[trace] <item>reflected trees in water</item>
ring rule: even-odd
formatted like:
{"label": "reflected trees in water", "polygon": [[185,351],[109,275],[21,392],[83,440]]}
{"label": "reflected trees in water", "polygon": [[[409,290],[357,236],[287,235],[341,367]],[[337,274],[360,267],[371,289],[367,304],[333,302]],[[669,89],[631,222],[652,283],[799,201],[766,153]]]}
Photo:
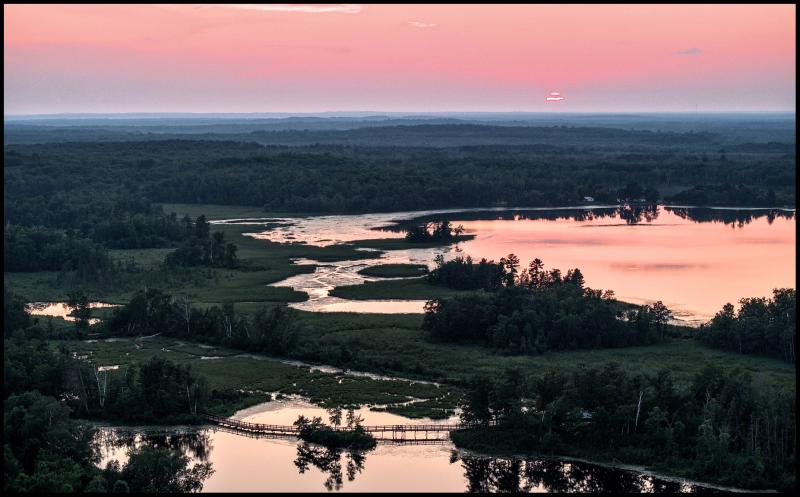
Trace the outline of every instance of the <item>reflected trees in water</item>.
{"label": "reflected trees in water", "polygon": [[133,432],[113,430],[99,430],[95,442],[101,446],[112,448],[126,448],[129,452],[145,446],[156,448],[163,448],[183,453],[195,461],[206,462],[213,448],[209,435],[204,431],[177,433],[151,433],[145,434]]}
{"label": "reflected trees in water", "polygon": [[795,212],[789,210],[775,209],[742,210],[728,209],[694,208],[665,207],[665,210],[681,218],[690,220],[701,223],[706,222],[722,223],[730,226],[734,228],[741,228],[750,223],[765,216],[767,221],[770,225],[777,219],[782,219],[791,220],[795,218]]}
{"label": "reflected trees in water", "polygon": [[657,220],[662,209],[683,219],[699,223],[720,223],[740,228],[751,222],[765,217],[769,225],[779,218],[789,220],[796,218],[793,210],[777,209],[721,209],[706,207],[674,207],[648,203],[629,203],[614,207],[533,210],[529,209],[512,209],[505,211],[465,211],[447,214],[431,214],[407,220],[398,221],[393,225],[376,228],[385,231],[407,231],[422,223],[461,222],[495,220],[544,220],[553,221],[564,220],[580,222],[588,222],[604,219],[619,219],[630,225],[648,223]]}
{"label": "reflected trees in water", "polygon": [[327,475],[324,485],[327,490],[340,490],[343,485],[343,475],[342,458],[344,454],[347,481],[354,481],[357,475],[363,471],[367,454],[362,451],[346,451],[319,446],[304,442],[297,445],[297,457],[294,462],[300,474],[305,473],[311,465]]}
{"label": "reflected trees in water", "polygon": [[476,456],[459,456],[455,451],[450,463],[461,461],[467,483],[467,491],[471,493],[526,492],[537,489],[549,492],[616,493],[639,493],[643,492],[666,493],[691,492],[701,490],[705,492],[714,490],[683,482],[663,479],[619,469],[578,462],[568,462],[552,459],[530,460],[480,457]]}
{"label": "reflected trees in water", "polygon": [[107,450],[126,448],[126,459],[123,465],[116,459],[109,460],[103,470],[109,483],[114,485],[115,489],[124,487],[134,492],[196,492],[202,490],[204,482],[215,472],[212,463],[208,461],[212,446],[208,434],[203,432],[148,434],[109,430],[99,430],[93,442],[95,447]]}

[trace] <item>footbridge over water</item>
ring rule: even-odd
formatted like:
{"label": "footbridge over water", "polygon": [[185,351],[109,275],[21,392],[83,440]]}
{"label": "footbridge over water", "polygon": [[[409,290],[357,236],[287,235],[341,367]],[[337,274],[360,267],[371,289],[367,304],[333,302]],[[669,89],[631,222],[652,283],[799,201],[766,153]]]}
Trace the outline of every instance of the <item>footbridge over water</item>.
{"label": "footbridge over water", "polygon": [[[362,425],[363,429],[374,436],[377,441],[388,442],[443,442],[449,440],[449,432],[466,429],[478,426],[473,424],[453,423],[443,423],[435,424]],[[291,425],[282,425],[255,423],[217,416],[204,413],[203,417],[208,421],[226,430],[250,436],[276,438],[298,436],[298,427]],[[345,427],[332,428],[338,431],[348,431]]]}

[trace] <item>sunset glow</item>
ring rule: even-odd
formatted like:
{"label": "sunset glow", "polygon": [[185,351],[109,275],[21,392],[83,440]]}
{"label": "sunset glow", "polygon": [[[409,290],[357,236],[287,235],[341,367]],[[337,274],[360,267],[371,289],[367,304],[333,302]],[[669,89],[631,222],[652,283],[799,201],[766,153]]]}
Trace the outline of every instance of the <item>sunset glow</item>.
{"label": "sunset glow", "polygon": [[77,112],[307,112],[338,110],[436,111],[552,111],[548,94],[555,87],[570,98],[557,107],[565,111],[694,111],[697,103],[702,111],[766,110],[793,111],[795,107],[795,6],[785,5],[380,5],[201,4],[194,5],[4,5],[4,102],[6,114]]}

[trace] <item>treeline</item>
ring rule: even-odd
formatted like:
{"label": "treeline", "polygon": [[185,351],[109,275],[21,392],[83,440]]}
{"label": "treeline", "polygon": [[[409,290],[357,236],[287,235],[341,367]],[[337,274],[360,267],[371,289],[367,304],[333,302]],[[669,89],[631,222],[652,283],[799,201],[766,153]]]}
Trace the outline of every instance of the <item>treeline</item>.
{"label": "treeline", "polygon": [[[6,225],[12,224],[30,227],[38,226],[60,231],[90,240],[105,247],[115,249],[152,248],[170,247],[184,238],[185,226],[174,213],[166,214],[162,208],[143,197],[114,187],[96,190],[64,176],[65,172],[55,169],[46,169],[51,173],[61,177],[67,185],[51,185],[51,179],[39,178],[46,182],[42,185],[28,184],[28,178],[18,180],[6,173],[6,181],[11,180],[15,187],[6,193],[4,219]],[[44,193],[51,186],[52,193]]]}
{"label": "treeline", "polygon": [[591,207],[548,209],[520,209],[463,211],[452,214],[444,214],[440,213],[425,215],[409,220],[398,221],[393,225],[381,228],[392,231],[404,231],[421,223],[439,222],[450,217],[449,221],[512,220],[566,220],[582,222],[604,219],[619,219],[629,224],[637,224],[657,220],[663,210],[684,219],[699,223],[721,223],[727,225],[743,226],[764,217],[770,225],[776,219],[785,219],[790,220],[795,218],[795,211],[786,209],[720,209],[708,207],[675,207],[644,203],[625,203],[614,207]]}
{"label": "treeline", "polygon": [[[131,261],[116,260],[111,256],[108,247],[87,237],[81,232],[70,229],[64,230],[40,226],[28,227],[17,225],[6,225],[4,229],[4,270],[14,272],[56,271],[64,275],[69,274],[81,283],[98,284],[111,284],[140,269]],[[164,263],[168,269],[185,266],[198,266],[236,268],[240,266],[235,243],[225,242],[224,233],[220,231],[210,232],[210,225],[203,214],[193,221],[187,216],[176,222],[177,229],[171,232],[171,243],[178,247],[165,257]],[[165,219],[174,219],[174,214]],[[107,245],[117,245],[112,242]]]}
{"label": "treeline", "polygon": [[77,367],[68,372],[68,383],[77,394],[74,410],[81,416],[117,420],[131,424],[171,424],[198,423],[198,417],[207,407],[212,396],[206,378],[198,376],[191,370],[191,366],[177,364],[155,355],[145,363],[122,366],[117,370],[95,366],[84,362],[77,363]]}
{"label": "treeline", "polygon": [[110,419],[133,423],[197,422],[196,415],[205,409],[211,395],[205,379],[194,374],[189,366],[178,365],[156,356],[146,363],[127,365],[115,368],[99,367],[82,358],[70,356],[65,349],[52,349],[45,340],[50,334],[24,312],[24,300],[5,290],[4,295],[5,315],[11,317],[4,326],[4,396],[33,391],[65,400],[75,413],[83,417]]}
{"label": "treeline", "polygon": [[[449,119],[400,119],[371,125],[362,121],[345,127],[352,129],[307,129],[320,124],[306,121],[302,129],[285,129],[297,127],[287,123],[272,127],[263,120],[260,126],[246,126],[228,125],[183,127],[182,132],[173,126],[154,126],[150,123],[124,126],[115,125],[78,128],[43,128],[29,125],[11,124],[11,132],[5,133],[12,143],[25,143],[29,131],[38,131],[39,142],[86,141],[102,142],[176,139],[181,135],[193,139],[249,141],[269,145],[309,146],[317,144],[375,146],[416,146],[447,147],[491,145],[533,145],[545,148],[570,147],[583,145],[608,146],[609,142],[633,148],[637,146],[666,147],[673,146],[702,147],[708,149],[719,143],[722,138],[718,133],[655,131],[647,129],[624,129],[618,126],[543,126],[517,122],[513,126],[491,124],[484,122],[466,122]],[[143,136],[142,130],[151,131],[155,129],[160,131]]]}
{"label": "treeline", "polygon": [[773,207],[779,205],[783,205],[787,203],[785,198],[780,198],[773,185],[765,190],[742,184],[731,184],[726,182],[721,184],[698,185],[665,198],[669,202],[687,205],[708,206],[758,206]]}
{"label": "treeline", "polygon": [[739,309],[735,310],[734,306],[728,303],[707,323],[700,326],[695,336],[705,345],[744,354],[766,355],[794,363],[796,359],[796,290],[789,288],[773,289],[773,298],[744,298],[739,301]]}
{"label": "treeline", "polygon": [[702,367],[684,387],[666,369],[651,375],[629,373],[618,364],[610,363],[602,367],[581,367],[569,375],[553,369],[528,379],[518,370],[509,370],[499,379],[475,377],[462,404],[462,421],[481,425],[481,429],[453,433],[452,438],[458,446],[474,450],[545,454],[565,454],[595,459],[612,459],[630,464],[643,464],[704,481],[752,489],[778,489],[787,492],[795,487],[796,425],[795,396],[794,391],[757,387],[749,373],[738,370],[728,371],[709,365]]}
{"label": "treeline", "polygon": [[297,340],[297,328],[291,309],[281,305],[263,306],[251,316],[235,314],[233,303],[220,306],[211,306],[201,310],[191,305],[191,301],[185,297],[175,298],[156,289],[139,290],[128,304],[114,308],[112,314],[101,326],[107,334],[114,336],[141,336],[159,333],[166,336],[176,337],[260,353],[279,355],[283,354],[293,347]]}
{"label": "treeline", "polygon": [[73,233],[65,233],[41,227],[32,227],[28,228],[16,225],[6,225],[4,229],[4,271],[20,271],[24,272],[45,271],[76,271],[81,279],[90,279],[102,274],[113,271],[116,267],[105,248],[89,239]]}
{"label": "treeline", "polygon": [[130,450],[128,461],[123,465],[113,462],[101,469],[95,465],[101,458],[95,443],[97,428],[74,415],[128,422],[163,423],[173,421],[194,422],[209,395],[205,380],[194,375],[189,368],[155,357],[146,363],[126,366],[122,371],[99,367],[80,358],[69,355],[66,349],[53,349],[44,338],[49,334],[25,314],[24,300],[4,289],[4,318],[4,340],[4,492],[185,492],[201,490],[203,481],[212,471],[210,463],[191,463],[180,450],[164,447],[141,447]]}
{"label": "treeline", "polygon": [[474,263],[470,256],[465,257],[459,256],[445,262],[443,255],[439,254],[435,257],[436,268],[427,274],[426,278],[430,283],[460,290],[472,290],[483,289],[489,291],[499,290],[507,280],[506,267],[502,264],[482,258],[478,263]]}
{"label": "treeline", "polygon": [[793,210],[773,209],[754,210],[752,209],[742,210],[703,208],[701,207],[695,208],[664,207],[665,210],[685,219],[700,223],[707,222],[719,223],[741,227],[765,216],[768,224],[772,224],[777,219],[783,218],[788,220],[795,219],[795,213]]}
{"label": "treeline", "polygon": [[657,202],[660,198],[660,192],[652,186],[643,186],[636,182],[632,182],[617,191],[617,200],[624,202],[635,202],[639,201],[651,203],[652,204]]}
{"label": "treeline", "polygon": [[[795,159],[771,154],[710,154],[705,162],[701,157],[703,152],[687,144],[649,150],[649,144],[636,153],[614,142],[576,147],[508,146],[487,145],[427,148],[410,139],[402,146],[364,146],[310,145],[298,147],[267,146],[229,141],[167,140],[162,141],[9,145],[4,150],[6,223],[31,225],[37,211],[51,212],[60,208],[46,200],[55,197],[68,206],[66,218],[74,221],[76,230],[89,216],[81,214],[82,204],[100,217],[111,210],[103,198],[115,199],[127,195],[153,202],[211,203],[261,206],[270,211],[313,212],[366,212],[508,205],[573,205],[589,195],[599,202],[613,202],[633,183],[664,192],[686,185],[750,185],[754,195],[764,195],[773,188],[776,204],[794,204]],[[647,197],[635,188],[622,196]]]}
{"label": "treeline", "polygon": [[4,360],[7,371],[4,386],[6,396],[33,390],[43,394],[67,399],[66,404],[78,415],[85,418],[109,419],[127,423],[161,424],[196,423],[199,419],[197,415],[205,410],[212,395],[205,379],[194,374],[190,367],[173,363],[157,356],[142,364],[135,364],[112,368],[97,366],[86,361],[69,357],[65,351],[52,351],[43,340],[17,338],[5,340]]}
{"label": "treeline", "polygon": [[429,275],[430,281],[461,289],[481,289],[487,291],[429,301],[426,305],[423,327],[434,341],[474,343],[515,354],[534,354],[552,350],[616,347],[648,344],[664,339],[671,312],[661,303],[623,310],[610,290],[605,292],[584,287],[584,279],[579,269],[570,270],[564,275],[557,269],[545,271],[541,260],[535,258],[526,269],[519,271],[519,260],[513,253],[497,262],[483,260],[476,265],[470,258],[459,258],[446,262],[438,258],[436,267]]}

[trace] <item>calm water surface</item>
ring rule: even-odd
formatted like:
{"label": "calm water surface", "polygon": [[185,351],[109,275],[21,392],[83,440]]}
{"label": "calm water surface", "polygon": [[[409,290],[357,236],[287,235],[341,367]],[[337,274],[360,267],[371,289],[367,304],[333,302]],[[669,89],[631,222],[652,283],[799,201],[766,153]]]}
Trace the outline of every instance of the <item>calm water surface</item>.
{"label": "calm water surface", "polygon": [[[516,253],[524,264],[537,257],[543,260],[547,269],[558,268],[563,271],[579,266],[591,288],[612,289],[620,300],[636,303],[649,303],[661,299],[678,318],[692,325],[707,321],[727,302],[737,303],[741,297],[770,296],[773,288],[796,286],[795,273],[796,223],[794,210],[684,208],[660,206],[628,209],[610,206],[592,208],[455,210],[283,219],[278,227],[250,234],[256,238],[280,242],[299,242],[322,246],[370,238],[403,237],[402,227],[421,221],[448,219],[476,238],[448,247],[386,251],[372,259],[321,263],[313,273],[294,276],[273,285],[290,287],[309,293],[309,301],[292,304],[296,308],[315,311],[392,312],[422,312],[424,300],[383,300],[353,301],[328,295],[332,288],[383,279],[359,275],[357,271],[371,265],[390,263],[426,264],[432,268],[435,256],[442,254],[448,259],[460,255],[497,260],[510,253]],[[303,259],[296,264],[313,264],[317,261]]]}
{"label": "calm water surface", "polygon": [[[34,302],[26,305],[26,311],[30,314],[36,316],[40,315],[43,316],[58,317],[68,321],[74,321],[77,319],[69,314],[73,311],[68,306],[66,302]],[[100,308],[114,307],[114,305],[100,302],[89,302],[89,309]],[[90,325],[95,324],[101,320],[95,318],[90,318],[88,321]]]}
{"label": "calm water surface", "polygon": [[[325,491],[450,491],[454,492],[517,491],[545,492],[549,491],[640,492],[688,492],[711,489],[693,483],[653,476],[635,471],[608,468],[584,462],[572,462],[555,459],[515,459],[486,457],[455,450],[454,446],[447,440],[431,445],[402,445],[380,444],[375,450],[364,452],[334,451],[300,442],[293,438],[275,439],[249,437],[214,428],[194,430],[143,433],[134,429],[106,428],[100,430],[101,466],[114,458],[124,464],[129,447],[147,444],[179,448],[195,462],[211,462],[214,472],[204,483],[203,492],[224,491],[314,492]],[[296,397],[265,403],[236,413],[235,418],[256,422],[290,425],[299,415],[328,417],[325,410]],[[367,424],[449,423],[455,420],[413,420],[392,414],[362,408],[357,411]]]}

